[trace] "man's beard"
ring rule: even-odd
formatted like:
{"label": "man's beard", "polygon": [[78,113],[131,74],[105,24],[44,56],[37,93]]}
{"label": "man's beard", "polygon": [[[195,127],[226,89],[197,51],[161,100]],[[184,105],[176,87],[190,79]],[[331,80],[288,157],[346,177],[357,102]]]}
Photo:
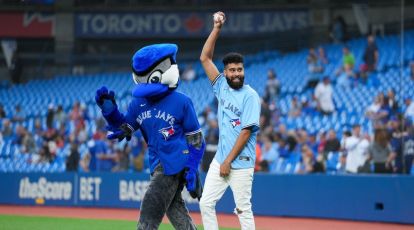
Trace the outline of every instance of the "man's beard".
{"label": "man's beard", "polygon": [[228,77],[226,77],[227,82],[229,86],[233,89],[237,90],[243,87],[244,83],[244,77],[235,77],[232,79],[239,79],[239,82],[235,82]]}

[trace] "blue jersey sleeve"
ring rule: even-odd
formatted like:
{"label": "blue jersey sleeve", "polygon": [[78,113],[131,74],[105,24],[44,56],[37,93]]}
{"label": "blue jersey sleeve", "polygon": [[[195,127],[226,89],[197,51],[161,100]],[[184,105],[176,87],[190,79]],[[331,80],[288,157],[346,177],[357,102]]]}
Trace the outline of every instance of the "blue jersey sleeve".
{"label": "blue jersey sleeve", "polygon": [[200,132],[200,127],[197,116],[192,102],[188,97],[186,101],[185,99],[184,110],[183,128],[185,135],[190,135],[195,133]]}
{"label": "blue jersey sleeve", "polygon": [[215,80],[211,83],[213,87],[213,91],[216,97],[218,98],[220,97],[220,93],[222,88],[226,82],[226,81],[225,77],[223,73],[222,73],[218,75]]}
{"label": "blue jersey sleeve", "polygon": [[139,124],[136,120],[137,117],[140,112],[140,108],[138,99],[134,99],[133,102],[132,100],[128,106],[128,109],[126,114],[125,116],[125,120],[128,125],[133,128],[134,132],[135,131],[139,129]]}
{"label": "blue jersey sleeve", "polygon": [[253,94],[248,97],[247,98],[243,105],[243,111],[241,115],[241,125],[242,129],[248,127],[253,127],[252,132],[256,132],[259,128],[260,110],[261,109],[260,104],[260,100],[257,94]]}

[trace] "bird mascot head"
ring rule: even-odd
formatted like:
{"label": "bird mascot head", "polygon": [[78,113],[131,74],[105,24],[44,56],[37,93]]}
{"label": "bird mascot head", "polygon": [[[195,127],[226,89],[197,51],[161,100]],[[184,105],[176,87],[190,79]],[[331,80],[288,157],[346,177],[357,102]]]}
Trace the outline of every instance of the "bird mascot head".
{"label": "bird mascot head", "polygon": [[132,58],[132,76],[134,81],[137,85],[133,90],[133,97],[144,97],[149,99],[162,97],[177,88],[179,79],[179,71],[176,62],[176,56],[178,49],[177,45],[173,44],[156,44],[152,45],[146,46],[136,52]]}

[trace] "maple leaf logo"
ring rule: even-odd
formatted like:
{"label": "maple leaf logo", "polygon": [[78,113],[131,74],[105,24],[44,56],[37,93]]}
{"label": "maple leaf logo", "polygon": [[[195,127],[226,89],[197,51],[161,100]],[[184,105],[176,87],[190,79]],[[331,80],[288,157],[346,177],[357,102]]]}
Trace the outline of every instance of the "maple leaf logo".
{"label": "maple leaf logo", "polygon": [[186,20],[185,18],[184,26],[185,24],[185,29],[190,33],[195,33],[201,30],[204,25],[204,21],[197,15],[195,14],[191,14]]}

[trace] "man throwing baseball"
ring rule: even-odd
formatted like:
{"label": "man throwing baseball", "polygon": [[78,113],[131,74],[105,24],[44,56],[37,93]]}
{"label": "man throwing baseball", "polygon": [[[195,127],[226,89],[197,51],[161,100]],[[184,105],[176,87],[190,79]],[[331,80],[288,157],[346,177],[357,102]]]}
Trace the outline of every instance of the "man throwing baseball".
{"label": "man throwing baseball", "polygon": [[201,53],[200,60],[205,71],[212,85],[214,93],[218,100],[218,118],[220,134],[217,152],[210,166],[205,182],[203,194],[200,201],[200,208],[203,221],[204,229],[211,230],[219,230],[215,209],[216,202],[221,198],[229,185],[232,190],[236,206],[234,211],[238,216],[242,230],[254,230],[255,226],[251,202],[251,196],[255,159],[255,152],[256,138],[259,128],[260,106],[260,99],[257,93],[248,85],[244,85],[244,72],[243,55],[236,53],[227,53],[223,59],[224,69],[223,73],[220,73],[212,60],[216,41],[218,37],[225,20],[225,14],[221,12],[214,13],[214,26],[205,44]]}

